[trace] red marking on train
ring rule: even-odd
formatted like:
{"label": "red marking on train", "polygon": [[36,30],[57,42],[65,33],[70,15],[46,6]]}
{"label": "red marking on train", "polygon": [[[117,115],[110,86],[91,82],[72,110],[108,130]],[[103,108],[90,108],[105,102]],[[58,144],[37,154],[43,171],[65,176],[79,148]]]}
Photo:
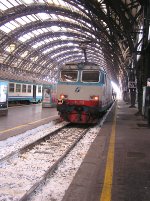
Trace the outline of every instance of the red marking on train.
{"label": "red marking on train", "polygon": [[65,100],[65,103],[68,105],[74,105],[87,106],[99,106],[99,101],[92,100],[88,101],[84,100]]}

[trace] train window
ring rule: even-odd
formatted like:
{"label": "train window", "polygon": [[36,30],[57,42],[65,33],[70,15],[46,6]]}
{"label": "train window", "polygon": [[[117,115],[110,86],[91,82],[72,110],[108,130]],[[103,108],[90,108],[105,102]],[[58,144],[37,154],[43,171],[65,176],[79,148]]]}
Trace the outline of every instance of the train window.
{"label": "train window", "polygon": [[100,72],[98,71],[82,71],[82,82],[99,82],[99,76]]}
{"label": "train window", "polygon": [[68,70],[63,70],[62,72],[61,70],[60,81],[67,82],[76,82],[78,77],[78,71]]}
{"label": "train window", "polygon": [[28,93],[31,93],[31,85],[28,85],[28,90],[27,88]]}
{"label": "train window", "polygon": [[22,92],[26,92],[26,85],[23,84],[22,87]]}
{"label": "train window", "polygon": [[38,86],[38,93],[41,93],[41,86]]}
{"label": "train window", "polygon": [[100,82],[104,84],[105,82],[105,76],[103,75],[106,75],[102,72],[101,71]]}
{"label": "train window", "polygon": [[9,83],[9,92],[14,92],[14,83]]}
{"label": "train window", "polygon": [[16,84],[16,92],[21,92],[21,84]]}

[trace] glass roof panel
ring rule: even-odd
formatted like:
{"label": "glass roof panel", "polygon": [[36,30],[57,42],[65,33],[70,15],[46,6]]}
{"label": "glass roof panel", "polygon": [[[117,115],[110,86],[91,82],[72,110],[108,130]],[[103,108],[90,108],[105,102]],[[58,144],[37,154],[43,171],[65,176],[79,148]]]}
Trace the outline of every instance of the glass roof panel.
{"label": "glass roof panel", "polygon": [[52,26],[50,27],[52,31],[60,31],[62,29],[58,26]]}
{"label": "glass roof panel", "polygon": [[50,18],[50,15],[46,13],[39,13],[37,14],[36,14],[38,18],[40,18],[42,20],[46,20]]}
{"label": "glass roof panel", "polygon": [[53,20],[58,19],[58,16],[54,14],[50,14],[50,16],[51,16]]}
{"label": "glass roof panel", "polygon": [[41,34],[45,32],[41,29],[36,30]]}
{"label": "glass roof panel", "polygon": [[22,36],[18,38],[19,41],[24,42],[27,40],[25,37]]}
{"label": "glass roof panel", "polygon": [[34,0],[22,0],[22,2],[26,4],[30,4],[34,3]]}
{"label": "glass roof panel", "polygon": [[74,56],[78,56],[81,57],[82,55],[82,53],[77,53],[73,54],[70,54],[66,56],[65,55],[62,59],[62,57],[57,59],[58,62],[60,62],[60,61],[70,57],[72,56],[73,59]]}
{"label": "glass roof panel", "polygon": [[28,35],[31,35],[29,36],[34,37],[34,34],[31,32],[29,32]]}
{"label": "glass roof panel", "polygon": [[3,11],[8,9],[7,6],[6,6],[0,2],[0,10],[4,10]]}
{"label": "glass roof panel", "polygon": [[7,26],[9,29],[14,30],[16,27],[11,23],[9,22],[4,25]]}
{"label": "glass roof panel", "polygon": [[23,16],[22,18],[26,23],[30,23],[31,21],[27,16]]}
{"label": "glass roof panel", "polygon": [[4,25],[0,27],[0,30],[5,31],[3,32],[8,33],[12,30],[10,29]]}
{"label": "glass roof panel", "polygon": [[[57,57],[62,54],[69,52],[70,52],[70,48],[69,50],[65,50],[51,56],[51,58],[53,58]],[[74,50],[75,51],[73,48],[72,51]],[[78,50],[78,49],[77,48],[77,50]]]}
{"label": "glass roof panel", "polygon": [[39,3],[45,3],[45,1],[43,0],[39,0]]}
{"label": "glass roof panel", "polygon": [[21,24],[22,25],[26,25],[24,24],[28,23],[21,18],[16,18],[15,20]]}
{"label": "glass roof panel", "polygon": [[[53,47],[47,49],[43,51],[43,54],[45,54],[54,50],[58,49],[62,47],[66,47],[64,46],[68,47],[68,44],[63,44],[59,45],[56,45]],[[75,47],[80,46],[78,44],[70,43],[70,46],[77,46]]]}
{"label": "glass roof panel", "polygon": [[4,1],[0,1],[8,8],[6,9],[11,8],[13,7],[13,5],[9,3],[9,2],[5,0],[6,1],[2,0]]}
{"label": "glass roof panel", "polygon": [[37,35],[41,34],[37,31],[39,30],[33,30],[35,31],[31,31],[36,35]]}
{"label": "glass roof panel", "polygon": [[36,20],[35,15],[27,15],[28,18],[32,21],[36,21],[37,19]]}
{"label": "glass roof panel", "polygon": [[25,33],[24,38],[28,39],[27,40],[31,38],[32,37],[28,34],[26,34]]}
{"label": "glass roof panel", "polygon": [[16,28],[21,26],[20,25],[19,23],[18,25],[18,23],[14,21],[10,21],[11,25],[12,23]]}
{"label": "glass roof panel", "polygon": [[15,0],[12,0],[10,1],[12,5],[13,4],[15,6],[19,5],[19,3]]}

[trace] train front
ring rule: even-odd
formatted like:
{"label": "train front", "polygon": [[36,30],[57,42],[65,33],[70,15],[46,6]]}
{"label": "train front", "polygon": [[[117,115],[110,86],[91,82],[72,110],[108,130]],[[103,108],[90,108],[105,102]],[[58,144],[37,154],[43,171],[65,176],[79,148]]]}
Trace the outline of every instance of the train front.
{"label": "train front", "polygon": [[60,75],[60,77],[57,88],[57,110],[58,110],[61,117],[63,119],[70,122],[77,123],[93,123],[94,120],[98,118],[99,112],[99,110],[101,106],[101,102],[100,98],[102,94],[101,86],[100,81],[100,72],[98,69],[94,69],[90,67],[79,68],[78,69],[76,65],[72,65],[61,70]]}

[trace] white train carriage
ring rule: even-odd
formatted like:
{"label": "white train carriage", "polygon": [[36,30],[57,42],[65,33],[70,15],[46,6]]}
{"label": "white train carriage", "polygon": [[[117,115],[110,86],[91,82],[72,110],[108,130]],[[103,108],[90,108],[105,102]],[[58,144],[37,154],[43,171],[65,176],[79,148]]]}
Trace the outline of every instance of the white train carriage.
{"label": "white train carriage", "polygon": [[97,65],[89,63],[81,63],[79,64],[68,64],[61,70],[60,74],[60,78],[57,87],[57,98],[58,100],[57,105],[57,109],[61,117],[65,120],[76,123],[91,123],[98,119],[101,113],[108,109],[108,107],[113,103],[112,96],[112,88],[111,81],[105,72]]}
{"label": "white train carriage", "polygon": [[0,116],[3,115],[7,115],[8,111],[8,82],[4,80],[0,80]]}
{"label": "white train carriage", "polygon": [[8,101],[11,102],[22,102],[20,103],[26,102],[33,103],[37,103],[42,101],[42,85],[35,84],[31,83],[15,81],[9,81],[9,86],[8,97]]}

